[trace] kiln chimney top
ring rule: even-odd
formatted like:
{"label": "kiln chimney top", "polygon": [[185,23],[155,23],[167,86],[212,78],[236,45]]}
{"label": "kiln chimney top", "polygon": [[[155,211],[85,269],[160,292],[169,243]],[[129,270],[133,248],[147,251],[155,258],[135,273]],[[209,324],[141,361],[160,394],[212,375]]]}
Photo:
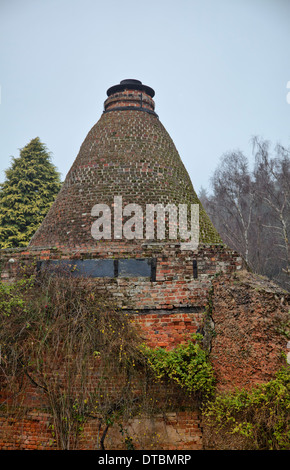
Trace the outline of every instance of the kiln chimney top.
{"label": "kiln chimney top", "polygon": [[120,84],[110,87],[107,91],[107,96],[111,96],[111,95],[121,91],[128,90],[136,90],[143,91],[151,97],[153,98],[155,94],[155,92],[151,87],[144,85],[141,81],[134,79],[125,79],[120,82]]}
{"label": "kiln chimney top", "polygon": [[104,104],[104,112],[117,111],[124,110],[122,111],[130,110],[145,111],[149,113],[152,113],[157,116],[154,111],[155,105],[153,98],[155,94],[153,89],[145,85],[143,85],[141,81],[133,79],[125,79],[120,82],[120,84],[110,87],[107,91],[108,98],[106,100]]}

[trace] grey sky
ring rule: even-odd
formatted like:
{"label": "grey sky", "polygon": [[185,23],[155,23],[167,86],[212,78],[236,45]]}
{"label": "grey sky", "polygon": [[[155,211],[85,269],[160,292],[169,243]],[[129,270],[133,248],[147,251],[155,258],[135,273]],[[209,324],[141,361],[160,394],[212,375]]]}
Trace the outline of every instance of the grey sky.
{"label": "grey sky", "polygon": [[251,157],[250,139],[255,134],[276,143],[290,146],[290,106],[287,102],[287,83],[290,79],[290,0],[149,0],[142,2],[133,0],[0,0],[0,77],[1,93],[0,116],[0,182],[5,178],[4,170],[10,166],[12,156],[19,157],[19,150],[38,135],[53,154],[53,162],[64,178],[73,162],[86,135],[102,114],[107,88],[127,78],[134,78],[155,89],[156,113],[171,136],[190,175],[196,191],[209,186],[209,179],[223,152],[239,148]]}

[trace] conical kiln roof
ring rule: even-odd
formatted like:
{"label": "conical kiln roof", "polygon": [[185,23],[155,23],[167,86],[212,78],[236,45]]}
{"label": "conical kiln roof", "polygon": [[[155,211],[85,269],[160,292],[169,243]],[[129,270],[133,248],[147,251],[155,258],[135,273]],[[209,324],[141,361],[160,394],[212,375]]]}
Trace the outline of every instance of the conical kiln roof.
{"label": "conical kiln roof", "polygon": [[199,221],[200,232],[199,239],[200,243],[213,244],[221,243],[220,237],[200,203],[193,187],[189,176],[171,138],[155,113],[154,90],[137,80],[123,80],[119,84],[108,89],[103,114],[87,135],[55,201],[40,227],[31,240],[30,247],[59,247],[69,249],[94,249],[100,242],[92,236],[91,228],[95,218],[91,209],[97,204],[105,204],[112,208],[115,196],[121,196],[123,205],[131,203],[140,205],[145,210],[146,204],[190,204],[200,204]]}

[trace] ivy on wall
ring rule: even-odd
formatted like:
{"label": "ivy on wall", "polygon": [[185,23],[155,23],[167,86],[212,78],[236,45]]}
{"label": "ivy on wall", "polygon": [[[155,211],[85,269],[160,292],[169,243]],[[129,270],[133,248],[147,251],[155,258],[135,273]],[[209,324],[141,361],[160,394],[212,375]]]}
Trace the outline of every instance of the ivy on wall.
{"label": "ivy on wall", "polygon": [[142,349],[156,378],[160,379],[167,377],[175,382],[187,393],[193,393],[198,396],[202,396],[204,400],[213,394],[215,382],[214,374],[206,352],[202,347],[203,336],[199,334],[193,334],[187,342],[179,345],[171,350],[167,350],[161,347],[153,349],[143,344]]}

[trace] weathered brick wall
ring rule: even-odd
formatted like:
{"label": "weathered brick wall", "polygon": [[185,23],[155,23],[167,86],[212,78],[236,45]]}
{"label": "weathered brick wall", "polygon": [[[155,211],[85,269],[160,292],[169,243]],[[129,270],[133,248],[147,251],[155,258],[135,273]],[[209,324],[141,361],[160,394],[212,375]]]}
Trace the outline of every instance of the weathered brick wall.
{"label": "weathered brick wall", "polygon": [[[203,245],[194,253],[181,250],[179,245],[170,243],[162,244],[127,245],[117,242],[98,246],[98,251],[63,251],[59,249],[21,249],[13,251],[6,250],[1,254],[2,264],[1,277],[4,282],[13,282],[21,272],[24,265],[31,272],[35,272],[37,261],[52,259],[115,258],[136,258],[156,257],[156,282],[146,278],[96,278],[91,281],[97,284],[101,293],[108,293],[128,314],[132,315],[136,324],[140,326],[144,340],[152,347],[160,346],[170,349],[188,339],[189,335],[200,330],[203,324],[204,314],[212,281],[219,272],[230,273],[242,268],[242,260],[238,255],[219,245]],[[180,412],[178,405],[176,411],[164,420],[157,416],[153,418],[142,416],[124,425],[131,434],[136,448],[161,449],[202,449],[202,436],[199,416],[194,407],[189,411]],[[34,387],[29,386],[25,393],[22,404],[27,410],[26,416],[10,421],[2,417],[1,448],[54,448],[55,444],[49,427],[51,419],[47,421],[47,413],[43,411],[42,394]],[[99,446],[98,437],[100,433],[95,420],[85,425],[83,438],[80,445],[84,448],[95,448]],[[118,449],[125,448],[125,442],[117,427],[110,429],[105,446]],[[196,260],[197,270],[194,276],[192,260]],[[109,385],[113,393],[114,381]],[[41,419],[44,412],[44,424]]]}
{"label": "weathered brick wall", "polygon": [[[22,249],[14,252],[2,251],[1,256],[2,263],[1,272],[2,281],[13,281],[19,272],[21,264],[25,264],[36,271],[36,262],[40,260],[82,259],[89,258],[103,259],[146,258],[154,257],[156,261],[156,281],[152,282],[149,278],[133,277],[112,279],[108,278],[94,278],[94,282],[99,286],[100,292],[107,292],[122,308],[139,310],[146,309],[167,309],[191,307],[197,307],[204,308],[207,303],[209,290],[211,286],[211,281],[219,272],[230,273],[242,268],[243,262],[239,255],[220,245],[200,245],[196,252],[181,251],[179,244],[151,244],[132,246],[129,250],[119,242],[106,244],[97,250],[88,252],[79,251],[75,252],[49,249]],[[193,265],[195,259],[197,268],[196,276],[194,278]]]}
{"label": "weathered brick wall", "polygon": [[[123,424],[127,434],[122,435],[119,425],[114,425],[107,434],[105,444],[107,450],[126,450],[125,437],[131,437],[135,450],[202,450],[202,432],[199,414],[195,411],[179,411],[155,416],[154,418],[140,417]],[[51,426],[52,422],[50,415],[38,410],[32,410],[23,418],[6,418],[0,417],[0,450],[58,450]],[[85,424],[80,439],[78,450],[100,450],[100,431],[97,420],[91,420]]]}
{"label": "weathered brick wall", "polygon": [[[283,333],[289,319],[289,295],[269,281],[244,271],[220,274],[208,280],[210,288],[207,301],[211,318],[212,335],[208,344],[211,350],[210,357],[217,380],[217,390],[225,391],[240,387],[251,387],[258,383],[270,380],[281,365],[285,364],[285,360],[282,356],[283,352],[287,353],[287,339]],[[195,407],[182,413],[178,407],[162,421],[161,416],[148,417],[142,416],[123,424],[127,432],[132,438],[136,448],[145,449],[195,449],[210,448],[210,443],[206,442],[207,433],[203,433],[200,415]],[[161,346],[169,349],[186,340],[191,333],[199,331],[204,324],[204,301],[199,304],[184,308],[162,308],[134,310],[127,310],[141,330],[145,340],[151,347]],[[43,408],[41,393],[32,386],[27,389],[23,403],[25,415],[16,419],[12,412],[8,418],[1,417],[0,440],[0,449],[34,449],[55,448],[55,443],[50,428],[51,418]],[[86,423],[80,443],[80,448],[94,449],[98,447],[100,431],[95,420]],[[124,435],[120,434],[120,429],[117,425],[110,430],[106,440],[107,449],[126,449]],[[114,388],[114,382],[109,386]],[[177,395],[172,391],[172,397]]]}
{"label": "weathered brick wall", "polygon": [[230,277],[222,275],[213,280],[212,303],[212,317],[214,332],[211,342],[211,359],[217,379],[218,390],[229,390],[239,387],[249,388],[256,384],[269,381],[273,378],[275,373],[281,366],[286,364],[285,356],[290,350],[286,348],[289,344],[285,333],[289,332],[289,317],[290,295],[268,280],[242,270]]}
{"label": "weathered brick wall", "polygon": [[151,348],[162,347],[167,349],[171,349],[189,339],[190,335],[199,332],[204,320],[204,311],[199,309],[189,309],[185,312],[182,310],[175,309],[171,312],[167,310],[160,310],[157,312],[154,310],[134,314],[134,320],[135,324],[140,326],[140,329],[145,341]]}
{"label": "weathered brick wall", "polygon": [[[106,439],[107,449],[120,450],[126,449],[124,440],[127,436],[131,437],[135,450],[202,450],[202,431],[199,413],[195,410],[189,411],[180,411],[156,415],[153,417],[140,417],[123,424],[125,425],[127,433],[123,437],[118,426],[112,427]],[[97,426],[93,423],[88,424],[88,431],[84,431],[84,442],[80,444],[80,448],[87,448],[89,441],[86,433],[91,431],[90,426]],[[96,443],[91,438],[91,449]]]}
{"label": "weathered brick wall", "polygon": [[[180,250],[179,244],[147,244],[142,249],[140,245],[129,248],[119,243],[111,243],[109,247],[101,244],[97,252],[74,252],[49,249],[22,249],[2,252],[2,264],[1,277],[4,282],[13,282],[21,272],[20,266],[26,266],[31,272],[35,272],[37,261],[52,259],[73,259],[89,257],[108,258],[155,257],[157,261],[156,268],[156,282],[146,278],[122,278],[118,279],[98,278],[91,281],[98,284],[101,293],[107,293],[133,317],[136,324],[140,326],[145,341],[152,347],[161,346],[169,349],[188,339],[189,335],[200,330],[202,325],[212,279],[221,271],[229,273],[241,268],[242,262],[240,257],[221,246],[201,246],[197,252],[191,253]],[[132,437],[137,448],[160,449],[202,449],[202,436],[199,416],[195,410],[180,412],[177,407],[176,412],[167,416],[165,421],[159,416],[152,418],[142,416],[124,425]],[[52,423],[43,410],[43,397],[39,390],[31,386],[26,389],[21,406],[27,410],[24,416],[13,420],[13,414],[8,419],[2,418],[2,425],[0,433],[0,448],[35,449],[56,448],[52,433],[49,427]],[[98,437],[100,433],[96,422],[92,421],[86,424],[80,447],[85,448],[95,448],[99,446]],[[112,449],[124,449],[125,442],[117,427],[110,429],[105,445]],[[197,278],[193,274],[193,259],[197,260]],[[114,387],[114,382],[109,386]]]}
{"label": "weathered brick wall", "polygon": [[[202,450],[202,435],[201,420],[197,402],[181,394],[177,386],[173,384],[168,385],[167,381],[159,383],[151,383],[150,390],[155,392],[148,394],[156,400],[155,406],[160,412],[145,412],[141,409],[139,415],[128,421],[118,422],[110,427],[105,442],[106,450],[119,450],[126,449],[125,437],[130,437],[135,449],[163,450],[179,449]],[[0,402],[5,406],[1,408],[0,417],[0,450],[26,449],[31,450],[52,450],[57,448],[53,431],[53,421],[52,416],[48,411],[48,405],[47,398],[43,390],[24,378],[21,391],[17,396],[16,402],[10,397],[9,390],[5,396],[5,389],[0,395]],[[131,314],[131,320],[139,326],[147,344],[153,347],[161,346],[170,349],[188,339],[189,335],[196,331],[202,321],[202,314],[197,312],[179,313],[171,313],[167,311],[148,311],[148,314],[140,313]],[[78,448],[90,450],[100,449],[100,440],[104,427],[100,428],[98,419],[90,419],[84,426],[79,442]],[[125,385],[126,377],[112,375],[105,380],[101,377],[104,384],[104,394],[110,393],[110,399],[114,402],[113,395]],[[131,387],[137,395],[141,393],[145,384],[142,374],[132,381]],[[92,383],[98,379],[98,361],[91,365],[91,377]],[[58,379],[63,381],[66,375],[60,364],[58,371]],[[167,403],[174,411],[166,412]]]}
{"label": "weathered brick wall", "polygon": [[31,409],[27,413],[25,417],[14,416],[12,412],[10,417],[4,416],[0,416],[0,450],[53,450],[56,448],[51,428],[51,417],[49,414],[36,409],[35,410]]}

